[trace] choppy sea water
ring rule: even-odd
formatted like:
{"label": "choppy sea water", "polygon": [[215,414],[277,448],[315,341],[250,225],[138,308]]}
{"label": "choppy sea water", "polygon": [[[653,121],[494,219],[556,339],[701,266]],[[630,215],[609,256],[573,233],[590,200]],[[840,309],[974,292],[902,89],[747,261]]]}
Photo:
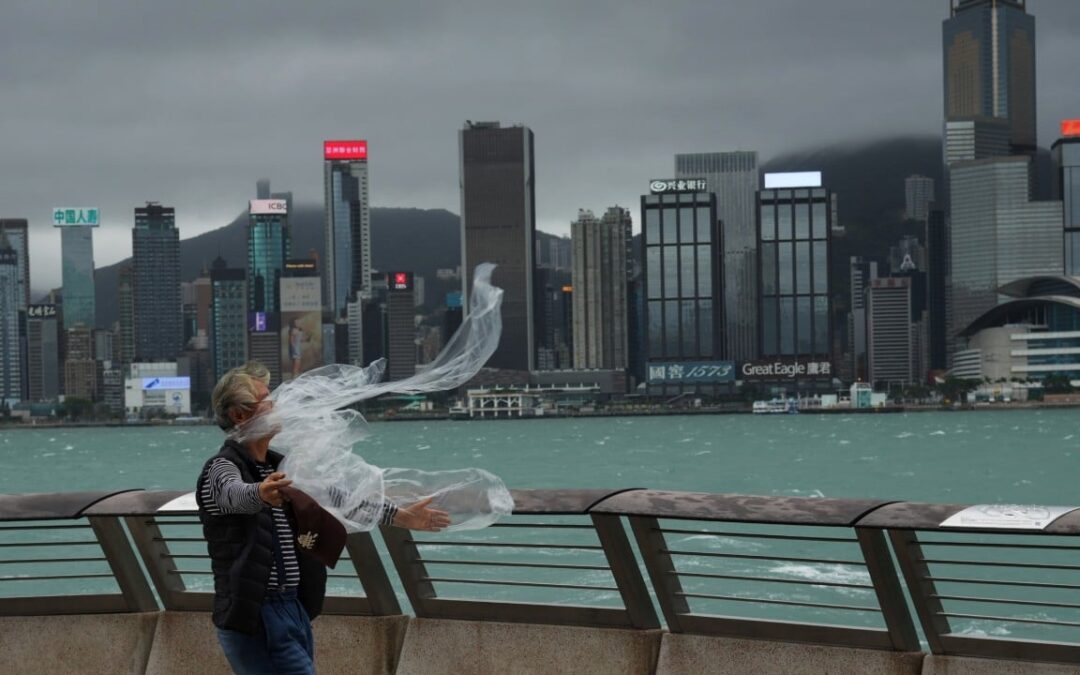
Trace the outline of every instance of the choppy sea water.
{"label": "choppy sea water", "polygon": [[[1080,504],[1074,474],[1080,431],[1080,412],[1071,409],[894,414],[767,416],[729,415],[450,422],[388,422],[372,424],[372,435],[355,449],[372,464],[434,470],[478,466],[502,476],[511,488],[599,488],[648,487],[658,489],[772,495],[980,503]],[[199,467],[220,445],[222,434],[213,427],[25,429],[0,431],[0,493],[122,489],[193,489]],[[859,585],[870,581],[863,568],[847,565],[686,555],[678,560],[679,571]],[[860,559],[854,544],[810,545],[770,542],[738,535],[754,527],[712,525],[734,536],[669,535],[670,548],[692,552]],[[686,578],[684,591],[858,607],[875,604],[872,591],[845,587],[762,585]],[[690,599],[695,612],[880,626],[880,616],[851,610],[770,606],[706,599]],[[442,596],[618,606],[617,592],[467,585],[450,582],[437,587]],[[601,571],[554,571],[447,564],[429,566],[429,573],[441,578],[548,582],[611,587],[610,575]],[[583,565],[603,564],[602,554],[588,550],[507,550],[498,560]],[[997,622],[969,621],[957,624],[965,632],[1006,636],[1037,635],[1046,639],[1073,640],[1080,633]],[[440,545],[440,535],[425,536],[424,557],[454,560],[491,558],[491,548]],[[463,534],[479,541],[535,541],[534,534],[510,528]],[[542,536],[545,543],[581,543],[590,531],[546,530]],[[0,584],[2,597],[37,591],[41,586],[29,581]],[[1080,620],[1070,609],[1023,613],[1023,617]],[[91,592],[89,587],[63,581],[63,593]],[[330,582],[336,592],[354,592],[345,577]],[[195,589],[210,583],[205,575],[184,579]],[[1061,602],[1062,594],[1055,591],[1038,599]],[[809,533],[831,536],[838,532],[821,528]],[[20,573],[18,566],[8,565],[7,573]],[[985,613],[986,607],[960,608]]]}
{"label": "choppy sea water", "polygon": [[[948,502],[1011,502],[1065,504],[1080,501],[1074,486],[1080,440],[1080,410],[1025,410],[894,414],[766,416],[739,415],[372,423],[372,435],[355,448],[371,464],[434,470],[478,466],[502,476],[511,488],[648,487],[658,489],[799,496],[870,497]],[[202,462],[220,446],[222,434],[214,427],[163,427],[155,428],[65,428],[0,430],[0,493],[126,488],[191,489]]]}

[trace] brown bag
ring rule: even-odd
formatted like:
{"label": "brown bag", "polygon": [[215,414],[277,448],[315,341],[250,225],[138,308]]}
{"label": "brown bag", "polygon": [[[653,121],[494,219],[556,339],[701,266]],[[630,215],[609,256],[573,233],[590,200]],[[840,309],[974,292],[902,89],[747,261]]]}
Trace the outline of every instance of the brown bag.
{"label": "brown bag", "polygon": [[330,568],[335,567],[345,546],[347,533],[342,523],[329,512],[324,509],[311,497],[302,491],[292,487],[283,487],[279,490],[291,507],[293,525],[296,536],[294,543],[298,550],[314,557]]}

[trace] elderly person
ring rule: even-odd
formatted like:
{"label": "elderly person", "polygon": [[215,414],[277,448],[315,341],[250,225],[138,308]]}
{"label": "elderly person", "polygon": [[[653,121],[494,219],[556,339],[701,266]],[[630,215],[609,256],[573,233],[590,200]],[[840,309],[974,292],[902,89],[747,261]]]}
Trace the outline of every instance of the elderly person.
{"label": "elderly person", "polygon": [[[314,673],[314,646],[310,621],[320,613],[325,595],[326,569],[322,562],[297,548],[289,503],[283,499],[282,490],[292,482],[276,468],[284,457],[268,448],[274,432],[240,443],[231,438],[274,404],[269,399],[269,370],[255,361],[226,372],[212,393],[212,405],[218,425],[230,435],[218,453],[207,461],[198,477],[196,498],[214,574],[213,619],[223,651],[235,673]],[[388,503],[382,505],[381,522],[411,529],[438,531],[450,524],[447,513],[429,508],[430,498],[400,509]]]}

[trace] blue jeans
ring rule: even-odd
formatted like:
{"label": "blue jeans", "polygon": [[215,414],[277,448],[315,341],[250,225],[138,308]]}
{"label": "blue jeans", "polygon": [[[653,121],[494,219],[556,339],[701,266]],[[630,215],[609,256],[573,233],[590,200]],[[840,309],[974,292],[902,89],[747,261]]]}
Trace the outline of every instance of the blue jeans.
{"label": "blue jeans", "polygon": [[281,592],[268,592],[261,611],[263,634],[253,636],[233,630],[217,629],[219,642],[234,672],[240,675],[266,675],[270,674],[293,675],[314,675],[314,643],[309,617],[297,598],[295,589]]}

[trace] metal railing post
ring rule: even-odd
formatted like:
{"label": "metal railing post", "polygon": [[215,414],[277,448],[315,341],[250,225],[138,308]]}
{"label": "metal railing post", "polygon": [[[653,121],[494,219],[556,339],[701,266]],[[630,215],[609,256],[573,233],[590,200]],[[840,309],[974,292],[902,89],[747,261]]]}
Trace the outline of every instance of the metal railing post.
{"label": "metal railing post", "polygon": [[91,516],[87,519],[95,534],[130,611],[135,612],[151,612],[159,610],[159,605],[133,551],[126,534],[118,518],[112,517]]}
{"label": "metal railing post", "polygon": [[947,617],[942,616],[943,610],[941,603],[936,597],[937,592],[928,567],[923,561],[923,553],[915,532],[907,530],[889,530],[889,536],[899,565],[931,651],[936,654],[944,653],[940,636],[952,633]]}
{"label": "metal railing post", "polygon": [[152,516],[126,516],[125,522],[146,568],[166,610],[195,609],[182,600],[186,587],[172,558],[168,557],[169,551],[159,527]]}
{"label": "metal railing post", "polygon": [[590,514],[613,577],[619,590],[632,626],[641,629],[652,629],[660,627],[649,593],[639,569],[637,560],[623,526],[620,516],[604,514]]}
{"label": "metal railing post", "polygon": [[346,545],[350,559],[365,593],[372,614],[377,616],[400,615],[402,611],[371,534],[367,532],[351,533],[347,538]]}
{"label": "metal railing post", "polygon": [[670,632],[675,633],[682,632],[679,615],[689,613],[690,609],[688,602],[681,594],[683,589],[675,570],[674,562],[666,552],[667,545],[657,519],[652,517],[629,516],[629,520],[664,617]]}
{"label": "metal railing post", "polygon": [[856,534],[879,604],[894,649],[901,651],[920,651],[920,645],[917,634],[884,534],[881,530],[863,529],[856,528]]}
{"label": "metal railing post", "polygon": [[402,583],[403,587],[417,617],[430,616],[425,601],[437,597],[434,585],[425,579],[429,576],[420,554],[408,531],[403,529],[384,525],[380,529],[389,554]]}

